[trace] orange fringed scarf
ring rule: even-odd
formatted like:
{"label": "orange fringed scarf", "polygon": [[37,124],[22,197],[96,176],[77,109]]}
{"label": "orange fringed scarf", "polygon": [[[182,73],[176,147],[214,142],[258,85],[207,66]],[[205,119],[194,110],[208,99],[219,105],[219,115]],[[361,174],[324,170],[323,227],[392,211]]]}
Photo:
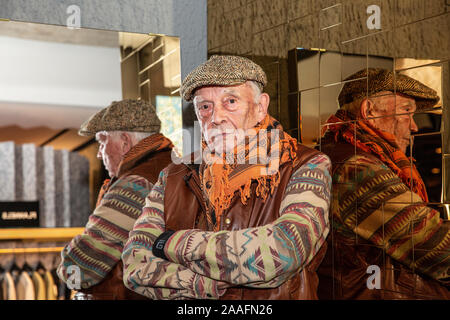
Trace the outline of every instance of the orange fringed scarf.
{"label": "orange fringed scarf", "polygon": [[428,198],[424,182],[412,161],[399,149],[394,135],[374,128],[363,121],[354,121],[345,110],[338,110],[338,112],[330,117],[327,122],[329,124],[328,129],[335,134],[335,142],[340,138],[366,152],[375,155],[392,170],[399,178],[426,202],[428,201]]}
{"label": "orange fringed scarf", "polygon": [[[207,216],[209,223],[214,225],[216,232],[219,227],[222,214],[230,205],[235,192],[239,192],[241,203],[246,204],[251,195],[251,183],[257,181],[256,195],[264,201],[272,194],[279,183],[279,166],[289,161],[294,161],[296,157],[297,140],[285,133],[277,120],[268,115],[254,128],[247,131],[245,143],[234,148],[234,152],[228,158],[206,152],[205,162],[200,169],[200,176],[202,188],[205,192],[210,203],[214,208],[216,223],[212,223],[212,218]],[[202,150],[209,150],[204,140],[202,141]]]}

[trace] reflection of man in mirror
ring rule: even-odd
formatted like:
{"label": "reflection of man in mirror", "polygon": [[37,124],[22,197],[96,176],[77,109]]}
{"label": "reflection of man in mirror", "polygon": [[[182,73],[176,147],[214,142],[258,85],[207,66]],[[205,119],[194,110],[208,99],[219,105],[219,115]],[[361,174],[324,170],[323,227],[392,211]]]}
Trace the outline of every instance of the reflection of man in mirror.
{"label": "reflection of man in mirror", "polygon": [[[181,92],[185,100],[193,102],[203,136],[202,151],[212,157],[203,159],[201,164],[172,164],[162,171],[159,180],[148,196],[142,215],[135,224],[122,256],[124,263],[124,281],[127,287],[154,299],[198,298],[207,299],[317,299],[317,281],[316,268],[327,248],[323,246],[328,230],[328,212],[331,183],[329,159],[321,153],[301,145],[284,131],[277,120],[268,115],[269,96],[261,91],[266,83],[266,75],[260,66],[246,58],[234,56],[212,56],[209,60],[192,71],[183,81]],[[268,149],[280,151],[269,159],[280,164],[272,172],[269,167],[272,161],[253,161],[255,155],[268,156]],[[258,140],[263,135],[268,139]]]}
{"label": "reflection of man in mirror", "polygon": [[102,160],[111,178],[106,180],[99,194],[96,208],[90,216],[83,234],[75,237],[62,251],[62,261],[58,269],[58,276],[66,282],[72,280],[70,270],[79,267],[81,278],[79,282],[83,293],[91,293],[94,299],[129,299],[144,298],[124,287],[123,283],[121,255],[123,247],[133,226],[145,203],[145,199],[158,177],[160,171],[170,163],[172,143],[160,133],[160,121],[157,116],[155,108],[147,101],[126,99],[118,102],[112,102],[111,105],[95,114],[81,126],[78,134],[88,136],[94,135],[99,144],[97,157]]}
{"label": "reflection of man in mirror", "polygon": [[[428,200],[425,186],[412,160],[404,155],[411,140],[411,132],[417,132],[418,128],[413,119],[413,112],[430,108],[438,102],[439,98],[434,90],[407,76],[394,73],[388,70],[371,68],[356,73],[347,78],[339,97],[340,110],[328,120],[328,130],[322,139],[321,150],[331,157],[333,165],[332,232],[328,239],[330,248],[319,270],[319,298],[338,299],[450,299],[448,288],[450,261],[448,257],[450,248],[450,222],[441,220],[439,212],[426,205]],[[375,288],[367,281],[371,274],[368,270],[378,270],[379,287]]]}

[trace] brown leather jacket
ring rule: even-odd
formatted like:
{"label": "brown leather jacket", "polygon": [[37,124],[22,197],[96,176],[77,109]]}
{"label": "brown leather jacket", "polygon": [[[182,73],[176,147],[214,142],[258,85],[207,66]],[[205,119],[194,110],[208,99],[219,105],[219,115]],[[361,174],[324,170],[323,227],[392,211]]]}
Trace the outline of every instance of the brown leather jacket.
{"label": "brown leather jacket", "polygon": [[[164,199],[164,212],[167,230],[174,230],[195,229],[208,230],[206,219],[206,206],[197,170],[200,165],[171,164],[168,171]],[[258,197],[251,197],[246,205],[241,204],[240,197],[235,195],[228,210],[224,212],[221,221],[220,230],[235,230],[266,225],[271,223],[279,217],[279,208],[288,182],[293,172],[319,152],[299,144],[297,163],[288,163],[280,167],[280,184],[275,190],[273,195],[268,197],[264,203]],[[280,286],[272,289],[252,289],[241,287],[229,288],[221,299],[251,300],[260,299],[268,300],[275,299],[283,300],[294,299],[317,299],[317,291],[318,279],[315,271],[322,259],[326,250],[325,244],[311,262],[302,271]],[[252,194],[255,194],[256,184],[252,184]]]}
{"label": "brown leather jacket", "polygon": [[[327,240],[329,248],[322,263],[317,271],[320,282],[318,292],[319,299],[361,299],[365,300],[374,299],[450,299],[450,293],[445,287],[435,280],[413,272],[412,270],[393,259],[381,249],[361,238],[358,238],[358,244],[342,236],[332,228]],[[330,157],[333,165],[333,172],[338,169],[340,165],[355,155],[355,147],[349,143],[323,141],[321,150]],[[380,289],[368,289],[366,280],[372,275],[366,271],[370,265],[380,266]],[[359,150],[357,152],[362,154],[363,152]]]}
{"label": "brown leather jacket", "polygon": [[[158,178],[160,171],[171,163],[171,148],[166,148],[159,151],[152,151],[153,141],[163,138],[161,134],[156,134],[144,139],[131,149],[125,156],[120,165],[118,177],[114,177],[109,183],[102,187],[97,204],[98,205],[101,199],[108,190],[110,186],[120,178],[131,175],[138,175],[147,179],[150,183],[155,184]],[[142,300],[147,298],[132,291],[125,287],[123,283],[123,264],[120,260],[103,281],[98,284],[87,289],[80,290],[80,292],[87,294],[91,294],[94,300]]]}

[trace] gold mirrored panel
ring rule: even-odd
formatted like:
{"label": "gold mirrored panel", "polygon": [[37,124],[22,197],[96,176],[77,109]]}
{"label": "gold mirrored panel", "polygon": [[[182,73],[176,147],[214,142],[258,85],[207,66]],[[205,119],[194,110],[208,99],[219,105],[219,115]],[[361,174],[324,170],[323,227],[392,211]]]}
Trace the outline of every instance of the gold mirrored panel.
{"label": "gold mirrored panel", "polygon": [[[410,37],[409,31],[418,29],[413,25],[404,25],[397,27],[408,40],[402,39],[402,48],[391,39],[400,37],[389,28],[379,32],[338,42],[338,46],[311,48],[304,47],[300,41],[297,48],[290,50],[288,55],[289,75],[289,97],[299,97],[297,105],[299,128],[298,139],[308,146],[320,148],[320,139],[328,129],[327,120],[339,110],[338,96],[344,84],[349,82],[346,78],[355,72],[369,68],[381,68],[394,72],[396,77],[406,75],[417,80],[436,91],[439,98],[438,103],[426,110],[415,110],[413,117],[418,129],[413,131],[406,153],[417,168],[426,186],[430,203],[441,203],[443,209],[450,201],[449,172],[448,161],[450,156],[449,133],[450,122],[448,103],[449,78],[448,73],[450,53],[446,49],[440,50],[435,35],[431,34],[433,30],[439,30],[436,21],[444,17],[438,17],[425,21],[421,21],[420,26],[426,29],[420,31],[419,36],[427,36],[427,42],[431,47],[416,46],[418,39]],[[289,113],[295,116],[294,98],[289,98]],[[334,24],[329,28],[342,28],[335,35],[345,34],[344,25]],[[371,95],[366,84],[366,98]],[[444,36],[442,41],[446,43],[448,37]],[[328,44],[324,37],[322,44]],[[449,218],[444,209],[444,217]],[[320,30],[325,32],[329,27]]]}

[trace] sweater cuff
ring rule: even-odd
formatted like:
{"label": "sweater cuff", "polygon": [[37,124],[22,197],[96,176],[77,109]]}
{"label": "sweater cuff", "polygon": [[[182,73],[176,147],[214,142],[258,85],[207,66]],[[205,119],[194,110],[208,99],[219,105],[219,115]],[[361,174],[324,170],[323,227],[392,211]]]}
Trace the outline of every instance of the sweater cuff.
{"label": "sweater cuff", "polygon": [[169,239],[175,232],[176,231],[168,230],[164,232],[155,240],[155,241],[152,247],[152,252],[154,256],[167,260],[168,260],[164,252],[165,245]]}

